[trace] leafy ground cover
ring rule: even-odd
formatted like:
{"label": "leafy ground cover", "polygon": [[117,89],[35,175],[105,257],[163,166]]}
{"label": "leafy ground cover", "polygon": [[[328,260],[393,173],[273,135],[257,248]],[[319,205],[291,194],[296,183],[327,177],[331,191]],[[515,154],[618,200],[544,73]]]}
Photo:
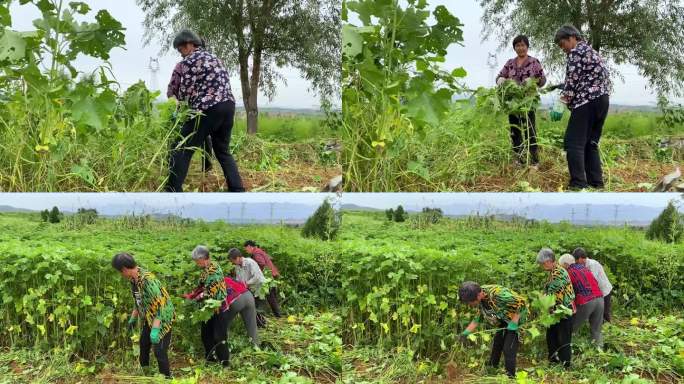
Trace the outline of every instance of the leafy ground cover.
{"label": "leafy ground cover", "polygon": [[[614,322],[604,327],[606,346],[601,352],[591,345],[585,330],[574,337],[575,367],[566,373],[545,364],[544,325],[536,315],[524,329],[524,343],[519,356],[519,382],[678,383],[684,374],[684,320],[680,314],[684,303],[682,244],[669,244],[646,240],[643,230],[633,228],[581,227],[525,221],[503,222],[487,217],[422,221],[419,214],[412,214],[403,222],[388,222],[384,212],[345,212],[337,240],[325,241],[302,238],[299,228],[284,226],[243,226],[172,219],[155,220],[148,217],[98,218],[93,225],[67,219],[58,224],[43,223],[38,214],[0,214],[0,302],[1,380],[8,382],[154,382],[137,369],[135,343],[124,330],[131,303],[127,285],[110,268],[111,254],[128,250],[166,282],[180,315],[174,333],[172,357],[177,382],[313,382],[376,383],[507,382],[502,371],[487,370],[484,366],[492,331],[478,332],[474,346],[466,348],[457,343],[457,336],[474,313],[457,301],[457,288],[464,279],[506,285],[535,300],[545,278],[533,260],[538,249],[546,245],[561,254],[582,245],[604,265],[614,285]],[[196,322],[202,314],[188,307],[176,294],[191,287],[197,272],[188,255],[197,243],[206,243],[222,265],[229,269],[225,251],[249,238],[258,240],[272,256],[284,275],[278,283],[286,316],[279,320],[271,319],[262,337],[266,342],[260,351],[251,349],[238,320],[231,331],[232,369],[221,372],[199,361],[201,350]]]}
{"label": "leafy ground cover", "polygon": [[[84,2],[67,2],[52,0],[21,1],[21,6],[37,10],[41,14],[33,23],[33,31],[13,31],[9,0],[0,3],[0,191],[43,192],[157,191],[163,189],[168,173],[169,154],[179,139],[180,127],[189,117],[186,107],[173,101],[159,102],[160,92],[149,91],[142,80],[125,90],[113,76],[109,61],[111,50],[125,47],[125,28],[105,9],[95,12]],[[341,172],[338,159],[334,119],[323,115],[264,114],[260,120],[264,128],[260,136],[246,135],[245,116],[238,115],[232,137],[231,152],[235,155],[248,191],[300,191],[304,189],[316,189]],[[187,180],[187,191],[224,191],[224,180],[216,162],[212,171],[205,175],[197,154]],[[75,59],[82,55],[101,65],[91,72],[84,72],[75,67]]]}
{"label": "leafy ground cover", "polygon": [[[467,72],[462,68],[445,68],[449,46],[463,44],[463,23],[472,22],[461,20],[444,6],[431,6],[428,1],[416,2],[352,0],[343,3],[343,96],[342,140],[345,144],[342,156],[346,190],[359,192],[528,191],[564,191],[569,179],[563,145],[563,137],[569,113],[559,122],[552,122],[547,111],[539,109],[540,98],[534,85],[515,86],[509,82],[491,88],[467,89]],[[601,142],[601,155],[604,166],[605,191],[647,191],[652,189],[664,175],[673,171],[682,161],[681,139],[684,134],[684,109],[661,98],[658,112],[617,112],[609,115]],[[507,117],[509,113],[522,113],[538,109],[537,118],[541,163],[537,169],[517,165],[513,154]]]}

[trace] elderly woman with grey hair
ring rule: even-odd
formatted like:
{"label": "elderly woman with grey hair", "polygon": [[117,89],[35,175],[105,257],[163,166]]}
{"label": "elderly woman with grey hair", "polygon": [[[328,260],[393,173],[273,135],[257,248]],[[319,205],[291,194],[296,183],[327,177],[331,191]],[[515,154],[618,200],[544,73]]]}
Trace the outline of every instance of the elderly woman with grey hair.
{"label": "elderly woman with grey hair", "polygon": [[[572,308],[574,313],[574,302],[575,296],[570,278],[567,271],[556,263],[554,254],[552,250],[548,248],[544,248],[539,251],[536,260],[542,269],[549,272],[549,277],[544,287],[544,294],[555,296],[555,304],[552,310],[560,308]],[[559,363],[568,368],[570,367],[572,351],[571,347],[572,339],[572,317],[569,315],[560,319],[557,323],[550,326],[547,330],[546,335],[548,351],[548,358],[551,363]]]}
{"label": "elderly woman with grey hair", "polygon": [[573,316],[573,332],[576,332],[587,320],[589,323],[592,338],[598,347],[603,347],[602,329],[604,306],[604,300],[597,281],[590,270],[583,265],[576,262],[574,257],[569,254],[563,254],[559,260],[559,264],[568,271],[575,295],[576,312]]}
{"label": "elderly woman with grey hair", "polygon": [[229,351],[226,345],[227,331],[228,323],[227,318],[228,316],[225,310],[225,300],[227,296],[227,292],[223,272],[218,263],[210,259],[209,249],[205,246],[199,245],[192,251],[192,258],[196,264],[201,270],[198,286],[193,292],[183,295],[187,299],[197,301],[202,301],[208,299],[218,300],[223,303],[220,308],[216,308],[213,316],[201,325],[201,336],[205,351],[205,357],[208,362],[219,362],[226,368],[229,364]]}
{"label": "elderly woman with grey hair", "polygon": [[599,142],[601,137],[603,126],[609,110],[609,95],[611,88],[610,75],[606,64],[603,59],[583,38],[580,32],[574,27],[570,25],[565,25],[557,31],[554,41],[567,55],[566,74],[561,100],[566,103],[571,113],[564,139],[564,143],[570,176],[569,189],[583,189],[588,187],[601,188],[604,186],[599,148]]}
{"label": "elderly woman with grey hair", "polygon": [[223,171],[230,192],[243,192],[244,189],[237,165],[229,150],[230,141],[235,111],[235,100],[230,86],[228,73],[223,64],[216,56],[204,50],[204,42],[196,33],[184,29],[174,38],[173,45],[183,58],[174,69],[167,91],[167,97],[175,97],[178,101],[187,102],[190,108],[199,114],[185,122],[181,128],[179,140],[174,144],[170,159],[170,175],[165,190],[169,192],[181,192],[195,148],[201,148],[210,135],[213,151]]}

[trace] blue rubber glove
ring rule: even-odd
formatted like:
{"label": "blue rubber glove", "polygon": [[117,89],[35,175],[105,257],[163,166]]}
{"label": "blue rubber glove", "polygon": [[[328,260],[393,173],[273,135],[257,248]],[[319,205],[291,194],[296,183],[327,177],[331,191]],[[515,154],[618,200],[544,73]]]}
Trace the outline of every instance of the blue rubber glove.
{"label": "blue rubber glove", "polygon": [[160,341],[160,328],[153,328],[151,331],[150,335],[150,339],[153,345],[154,344],[158,344]]}
{"label": "blue rubber glove", "polygon": [[517,331],[519,329],[518,324],[513,322],[509,322],[507,328],[507,330],[512,331]]}

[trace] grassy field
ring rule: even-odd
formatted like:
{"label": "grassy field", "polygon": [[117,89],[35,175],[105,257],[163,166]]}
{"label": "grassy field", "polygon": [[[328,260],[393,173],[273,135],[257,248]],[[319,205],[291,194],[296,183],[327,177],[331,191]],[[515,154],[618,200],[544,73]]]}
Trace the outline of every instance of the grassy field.
{"label": "grassy field", "polygon": [[[10,115],[0,119],[0,191],[16,192],[47,191],[69,192],[74,191],[100,192],[105,191],[157,191],[162,189],[168,174],[168,152],[178,127],[167,123],[168,105],[161,105],[159,111],[148,114],[138,114],[132,119],[121,118],[96,134],[80,134],[75,131],[64,131],[54,136],[48,148],[38,150],[39,140],[32,132],[31,121]],[[338,141],[321,116],[307,115],[270,116],[266,113],[260,120],[262,130],[255,136],[247,136],[244,117],[237,116],[231,140],[231,151],[236,160],[247,191],[288,191],[319,190],[328,180],[341,173],[337,151],[333,148]],[[185,191],[220,191],[226,189],[224,177],[216,160],[212,159],[213,169],[203,173],[200,153],[195,153],[186,182]]]}
{"label": "grassy field", "polygon": [[[405,130],[406,134],[394,137],[385,147],[372,149],[370,139],[364,137],[366,123],[361,119],[358,124],[359,134],[347,133],[357,143],[356,148],[345,149],[344,162],[347,189],[351,191],[399,191],[414,192],[463,191],[485,192],[538,191],[548,192],[565,191],[569,178],[563,144],[563,137],[569,115],[567,112],[561,122],[551,122],[546,111],[539,111],[537,117],[540,158],[539,170],[517,165],[510,143],[507,115],[487,113],[477,106],[454,104],[447,116],[439,125],[414,132],[407,126],[398,130]],[[605,125],[600,148],[604,171],[605,191],[650,191],[662,177],[681,165],[684,155],[681,145],[666,145],[668,141],[680,141],[684,136],[684,126],[666,127],[658,122],[658,114],[653,112],[617,112],[609,115]]]}
{"label": "grassy field", "polygon": [[[574,336],[575,368],[566,372],[547,366],[543,329],[533,314],[523,330],[524,343],[519,354],[519,383],[679,383],[684,376],[684,321],[680,310],[684,302],[682,247],[645,240],[643,231],[629,228],[588,228],[530,222],[501,222],[485,217],[442,221],[431,225],[414,214],[404,223],[387,222],[383,213],[345,213],[339,239],[325,242],[301,238],[298,228],[283,226],[248,226],[143,218],[99,219],[94,225],[69,221],[48,225],[32,214],[0,214],[0,287],[4,293],[0,313],[4,325],[0,331],[0,383],[155,382],[136,367],[136,343],[124,332],[127,313],[132,305],[127,287],[108,265],[112,254],[128,250],[166,282],[180,316],[175,328],[171,354],[173,373],[178,383],[214,382],[297,383],[490,383],[507,382],[502,369],[495,372],[484,367],[492,330],[478,332],[476,345],[466,349],[456,342],[459,333],[474,314],[457,300],[457,288],[462,280],[504,284],[533,299],[541,289],[545,277],[533,261],[537,250],[548,245],[560,254],[581,245],[603,263],[615,287],[614,322],[604,327],[606,346],[601,352],[590,344],[586,329]],[[265,342],[260,351],[250,348],[239,320],[231,331],[232,369],[220,370],[203,364],[194,311],[176,295],[190,288],[197,272],[188,255],[196,243],[207,243],[227,271],[226,250],[249,238],[257,240],[273,257],[283,276],[280,285],[285,318],[270,320],[261,337]]]}

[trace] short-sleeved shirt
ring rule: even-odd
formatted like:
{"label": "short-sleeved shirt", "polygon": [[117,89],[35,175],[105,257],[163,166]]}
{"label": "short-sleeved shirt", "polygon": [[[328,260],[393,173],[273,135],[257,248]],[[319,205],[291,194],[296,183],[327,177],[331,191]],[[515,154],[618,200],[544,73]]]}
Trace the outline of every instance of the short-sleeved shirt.
{"label": "short-sleeved shirt", "polygon": [[231,88],[227,71],[220,60],[214,55],[200,48],[199,48],[179,62],[174,69],[167,91],[167,97],[174,97],[180,101],[186,101],[193,110],[200,111],[205,111],[217,104],[227,101],[235,101]]}
{"label": "short-sleeved shirt", "polygon": [[485,296],[480,302],[479,307],[479,315],[473,320],[479,323],[484,318],[491,324],[495,324],[498,322],[503,322],[507,323],[511,322],[512,316],[519,312],[520,318],[517,323],[521,325],[524,321],[528,312],[527,302],[523,296],[510,289],[497,285],[484,285],[480,287]]}
{"label": "short-sleeved shirt", "polygon": [[567,270],[570,277],[575,295],[575,301],[576,305],[583,305],[597,298],[602,298],[603,296],[599,288],[598,283],[589,269],[582,265],[577,263],[576,263],[569,266]]}
{"label": "short-sleeved shirt", "polygon": [[199,285],[204,287],[205,298],[217,300],[224,300],[227,294],[223,271],[218,263],[212,260],[201,272],[199,281]]}
{"label": "short-sleeved shirt", "polygon": [[595,278],[604,297],[611,293],[613,287],[608,278],[606,274],[602,265],[597,261],[593,259],[587,258],[586,261],[586,267],[591,271]]}
{"label": "short-sleeved shirt", "polygon": [[262,272],[266,269],[270,269],[272,277],[277,277],[280,275],[279,271],[272,261],[269,255],[264,251],[261,248],[255,247],[252,253],[252,257],[257,263],[262,271]]}
{"label": "short-sleeved shirt", "polygon": [[160,319],[160,338],[163,338],[170,330],[175,318],[175,311],[168,292],[158,279],[150,272],[138,267],[138,279],[131,281],[131,288],[138,312],[143,321],[151,328],[155,319]]}
{"label": "short-sleeved shirt", "polygon": [[568,108],[575,109],[604,95],[609,95],[611,88],[611,84],[609,72],[606,64],[599,54],[590,46],[584,41],[580,41],[575,48],[571,50],[567,57],[565,82],[563,87],[562,96],[568,99]]}
{"label": "short-sleeved shirt", "polygon": [[543,69],[539,60],[531,56],[528,56],[520,67],[517,63],[517,58],[513,58],[508,60],[498,75],[497,78],[501,77],[507,79],[511,79],[520,84],[530,78],[537,79],[537,85],[541,87],[545,85],[546,79]]}
{"label": "short-sleeved shirt", "polygon": [[572,303],[575,298],[575,295],[570,277],[567,271],[559,265],[556,265],[549,275],[549,279],[545,285],[545,293],[548,295],[553,295],[556,300],[555,306],[561,305],[572,309]]}

